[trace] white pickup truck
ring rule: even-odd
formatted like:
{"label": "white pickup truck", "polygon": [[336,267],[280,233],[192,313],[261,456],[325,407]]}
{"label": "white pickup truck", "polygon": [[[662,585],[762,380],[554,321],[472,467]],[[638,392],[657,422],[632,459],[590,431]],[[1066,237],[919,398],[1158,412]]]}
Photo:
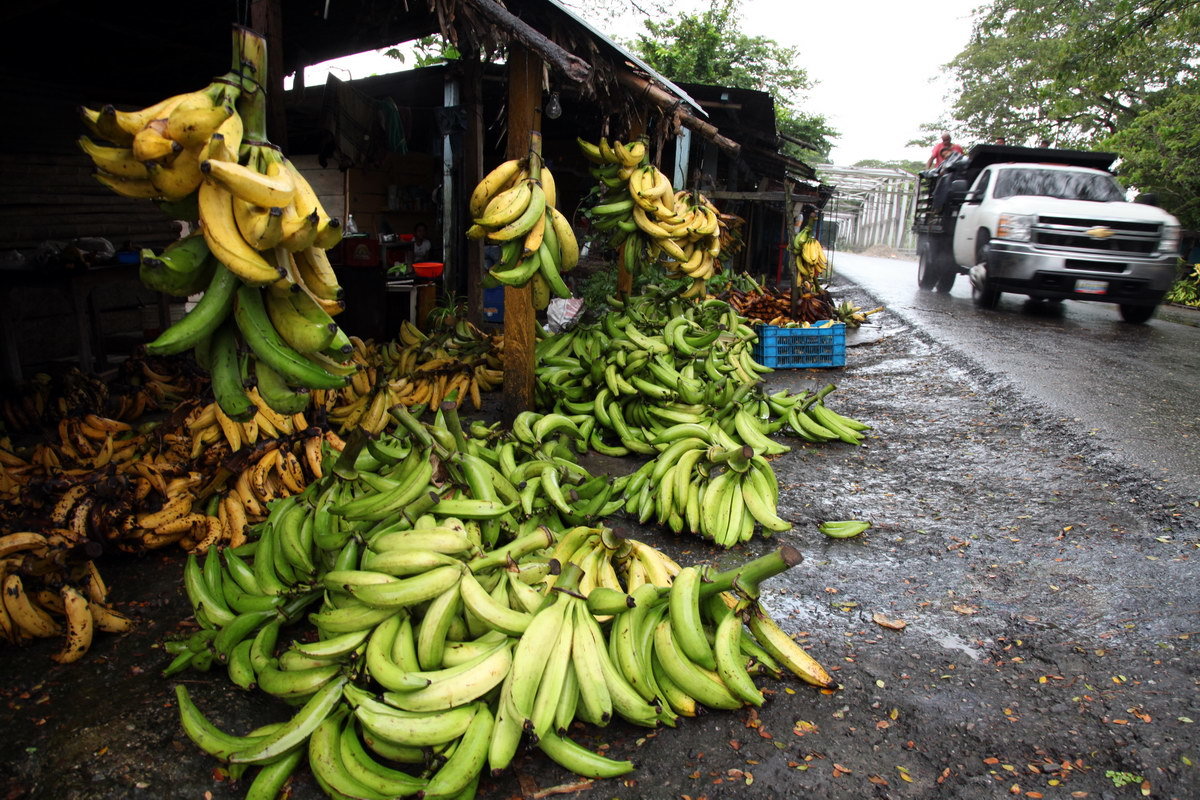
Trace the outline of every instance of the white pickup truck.
{"label": "white pickup truck", "polygon": [[918,284],[923,288],[949,292],[958,274],[968,274],[976,306],[994,309],[1003,291],[1051,301],[1067,299],[1116,303],[1125,322],[1147,322],[1175,278],[1180,236],[1179,220],[1156,206],[1126,201],[1124,192],[1109,170],[1116,159],[1115,154],[1068,150],[980,145],[964,157],[954,156],[936,169],[922,173],[913,229],[918,235]]}

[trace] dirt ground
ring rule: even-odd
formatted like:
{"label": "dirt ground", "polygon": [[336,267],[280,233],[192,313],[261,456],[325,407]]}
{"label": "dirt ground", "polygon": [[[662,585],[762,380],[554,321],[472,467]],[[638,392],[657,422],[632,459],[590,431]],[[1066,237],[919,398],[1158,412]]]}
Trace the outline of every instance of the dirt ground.
{"label": "dirt ground", "polygon": [[[762,709],[711,713],[656,732],[622,725],[574,730],[577,740],[639,765],[627,779],[582,783],[535,752],[523,755],[500,780],[484,779],[479,797],[680,798],[1181,798],[1200,798],[1200,702],[1197,496],[1176,496],[1064,421],[1048,417],[997,376],[990,375],[884,313],[853,342],[845,369],[778,372],[769,377],[771,388],[814,389],[835,381],[830,406],[874,426],[864,445],[800,446],[774,462],[784,488],[780,512],[796,523],[794,531],[727,552],[613,519],[623,531],[661,546],[683,562],[733,565],[787,542],[805,554],[804,563],[765,585],[768,608],[836,677],[842,688],[825,694],[793,680],[767,681],[768,701]],[[102,563],[121,607],[141,620],[139,630],[123,637],[101,636],[84,662],[60,667],[47,658],[58,643],[46,642],[0,655],[2,799],[107,800],[118,798],[241,798],[247,787],[222,781],[215,762],[197,751],[177,727],[171,683],[157,675],[168,659],[157,644],[189,613],[179,585],[180,560],[172,554]],[[216,722],[238,733],[288,713],[271,698],[243,694],[217,671],[184,676],[197,702]],[[817,521],[848,518],[870,519],[875,527],[857,540],[828,540],[815,530]],[[323,797],[305,773],[292,786],[296,800]],[[876,305],[848,287],[844,293],[865,307]],[[601,465],[614,471],[632,466],[609,461]]]}

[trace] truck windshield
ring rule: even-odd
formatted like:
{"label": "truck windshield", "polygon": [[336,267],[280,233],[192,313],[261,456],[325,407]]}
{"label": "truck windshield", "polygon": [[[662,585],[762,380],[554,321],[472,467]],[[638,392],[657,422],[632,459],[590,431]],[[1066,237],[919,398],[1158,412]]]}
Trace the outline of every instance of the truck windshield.
{"label": "truck windshield", "polygon": [[1053,197],[1062,199],[1107,202],[1124,201],[1124,195],[1120,188],[1110,176],[1089,173],[1027,168],[1001,170],[997,179],[993,196],[997,198],[1011,197],[1016,195]]}

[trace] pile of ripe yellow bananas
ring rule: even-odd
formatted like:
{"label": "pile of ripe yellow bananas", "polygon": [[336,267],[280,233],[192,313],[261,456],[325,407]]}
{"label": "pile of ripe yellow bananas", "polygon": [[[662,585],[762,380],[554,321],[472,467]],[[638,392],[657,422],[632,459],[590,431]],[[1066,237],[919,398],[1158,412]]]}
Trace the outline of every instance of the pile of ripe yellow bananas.
{"label": "pile of ripe yellow bananas", "polygon": [[668,176],[649,163],[646,142],[610,143],[603,136],[597,145],[578,138],[578,144],[585,158],[594,164],[591,172],[599,182],[597,201],[587,212],[596,228],[607,233],[609,244],[619,250],[621,264],[634,275],[645,261],[659,261],[671,275],[693,278],[687,297],[703,296],[705,281],[719,270],[726,223],[721,214],[703,194],[675,190]]}
{"label": "pile of ripe yellow bananas", "polygon": [[243,734],[221,730],[195,705],[183,683],[176,687],[182,727],[195,744],[249,781],[248,796],[271,797],[305,762],[324,791],[332,797],[474,797],[482,774],[508,768],[525,738],[562,766],[591,779],[614,777],[634,769],[631,762],[592,751],[568,736],[577,721],[604,727],[616,719],[655,729],[710,710],[733,710],[766,702],[755,679],[789,672],[824,690],[836,686],[830,675],[769,617],[755,599],[761,582],[799,563],[800,554],[786,547],[724,572],[682,565],[650,546],[588,522],[586,509],[616,483],[616,498],[594,509],[597,515],[617,507],[628,477],[591,476],[571,456],[586,442],[563,415],[535,415],[510,434],[479,423],[463,428],[451,411],[426,424],[400,411],[402,433],[362,439],[363,450],[346,449],[331,470],[299,495],[273,504],[247,544],[188,558],[183,581],[201,630],[165,646],[175,656],[163,674],[221,668],[236,686],[275,695],[292,707],[280,722]]}
{"label": "pile of ripe yellow bananas", "polygon": [[152,356],[194,351],[199,364],[210,371],[217,401],[232,420],[247,421],[256,407],[246,395],[245,384],[255,381],[261,397],[278,412],[289,415],[308,407],[310,390],[341,388],[357,367],[347,357],[353,348],[331,316],[344,309],[341,289],[325,251],[340,241],[343,226],[326,212],[308,181],[265,135],[265,89],[252,78],[265,73],[265,39],[239,27],[234,34],[234,70],[199,91],[178,95],[137,111],[81,109],[81,117],[91,133],[108,145],[83,136],[79,144],[97,166],[96,178],[120,195],[171,202],[180,218],[198,218],[201,231],[171,245],[160,255],[144,252],[140,276],[148,286],[180,297],[204,292],[196,307],[145,348]]}
{"label": "pile of ripe yellow bananas", "polygon": [[[19,531],[0,536],[0,640],[18,645],[32,639],[64,636],[63,647],[50,657],[60,663],[71,663],[82,657],[90,648],[95,631],[124,632],[132,627],[131,620],[108,606],[108,588],[92,560],[73,560],[63,565],[55,556],[63,552],[58,533],[48,535],[30,531]],[[25,577],[35,576],[40,588],[29,590]]]}
{"label": "pile of ripe yellow bananas", "polygon": [[207,384],[207,380],[175,359],[150,359],[139,354],[121,362],[115,379],[107,382],[73,367],[61,374],[38,373],[26,384],[6,393],[0,401],[0,425],[9,433],[35,432],[54,425],[63,418],[91,413],[126,421],[139,419],[146,411],[169,408],[184,398],[193,396]]}
{"label": "pile of ripe yellow bananas", "polygon": [[467,231],[468,237],[499,245],[501,253],[498,263],[489,271],[489,278],[497,284],[518,287],[530,285],[534,308],[546,309],[551,295],[566,299],[572,294],[561,276],[575,267],[579,259],[579,247],[570,222],[556,207],[556,185],[551,171],[543,163],[539,154],[533,153],[528,158],[508,160],[491,170],[474,189],[469,201],[469,212],[474,223]]}
{"label": "pile of ripe yellow bananas", "polygon": [[459,408],[469,398],[476,411],[482,407],[482,393],[497,388],[503,381],[502,362],[503,336],[489,336],[465,319],[426,333],[405,320],[401,325],[397,340],[381,343],[350,337],[355,349],[353,356],[360,368],[349,385],[339,390],[313,392],[315,407],[325,409],[328,421],[343,434],[360,427],[375,435],[392,421],[386,410],[396,405],[437,409],[444,402],[452,402]]}

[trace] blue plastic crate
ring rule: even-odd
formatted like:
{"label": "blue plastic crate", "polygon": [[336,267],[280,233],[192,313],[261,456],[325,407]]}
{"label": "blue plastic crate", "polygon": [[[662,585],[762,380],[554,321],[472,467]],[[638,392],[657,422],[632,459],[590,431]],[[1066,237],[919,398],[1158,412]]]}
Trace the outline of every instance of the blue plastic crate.
{"label": "blue plastic crate", "polygon": [[843,367],[846,362],[845,337],[845,323],[838,322],[823,328],[823,322],[815,322],[812,327],[783,327],[764,325],[754,327],[759,337],[753,348],[754,359],[765,366],[775,368],[810,368]]}

